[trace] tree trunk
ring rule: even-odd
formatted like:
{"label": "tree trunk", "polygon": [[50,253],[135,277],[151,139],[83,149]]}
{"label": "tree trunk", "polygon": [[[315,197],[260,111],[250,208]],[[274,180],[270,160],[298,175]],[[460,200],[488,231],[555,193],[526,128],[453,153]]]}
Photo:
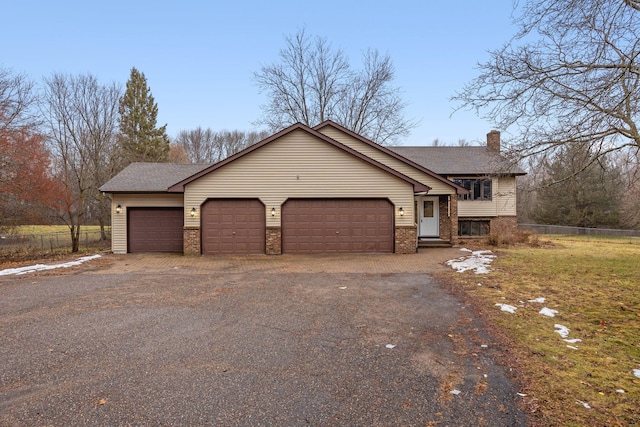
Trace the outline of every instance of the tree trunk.
{"label": "tree trunk", "polygon": [[99,217],[100,235],[100,240],[102,241],[106,241],[107,239],[106,231],[105,230],[105,223],[104,219],[101,214]]}

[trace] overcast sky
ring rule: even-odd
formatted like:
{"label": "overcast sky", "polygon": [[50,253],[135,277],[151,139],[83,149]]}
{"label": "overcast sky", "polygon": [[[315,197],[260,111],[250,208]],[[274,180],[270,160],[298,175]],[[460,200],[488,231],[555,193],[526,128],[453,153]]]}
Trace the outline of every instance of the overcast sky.
{"label": "overcast sky", "polygon": [[492,124],[479,119],[471,112],[458,112],[450,118],[454,105],[448,99],[476,74],[475,65],[487,58],[487,51],[501,46],[514,32],[511,0],[411,1],[248,1],[122,1],[40,1],[23,0],[7,2],[3,8],[0,66],[28,74],[37,81],[55,72],[95,74],[103,83],[114,81],[126,84],[132,66],[144,72],[159,108],[158,124],[168,123],[168,134],[173,137],[178,131],[203,126],[216,130],[229,129],[251,130],[265,100],[250,77],[262,66],[276,61],[286,36],[304,27],[308,34],[326,37],[333,47],[344,50],[354,68],[359,66],[362,52],[369,47],[391,55],[396,69],[396,85],[401,87],[408,104],[406,116],[421,121],[404,145],[430,145],[434,139],[453,144],[460,140],[483,141]]}

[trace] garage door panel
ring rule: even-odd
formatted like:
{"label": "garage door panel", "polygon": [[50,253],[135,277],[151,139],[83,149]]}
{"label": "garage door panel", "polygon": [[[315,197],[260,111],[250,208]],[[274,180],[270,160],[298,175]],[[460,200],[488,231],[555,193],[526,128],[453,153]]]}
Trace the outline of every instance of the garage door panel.
{"label": "garage door panel", "polygon": [[282,210],[282,237],[283,253],[297,253],[362,252],[393,252],[393,207],[387,199],[291,199],[284,204]]}
{"label": "garage door panel", "polygon": [[128,224],[127,231],[128,251],[133,253],[138,252],[183,252],[183,235],[184,213],[183,208],[128,208]]}
{"label": "garage door panel", "polygon": [[217,200],[208,200],[201,208],[202,219],[202,254],[242,254],[265,253],[265,206],[257,199],[243,199]]}

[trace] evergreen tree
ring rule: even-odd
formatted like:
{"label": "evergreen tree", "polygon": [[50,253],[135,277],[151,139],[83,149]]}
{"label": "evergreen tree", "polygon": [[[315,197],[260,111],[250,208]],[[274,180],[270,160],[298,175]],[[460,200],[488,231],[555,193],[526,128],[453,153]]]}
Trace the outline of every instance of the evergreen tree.
{"label": "evergreen tree", "polygon": [[537,202],[531,216],[539,223],[546,224],[585,227],[606,227],[615,228],[620,225],[619,214],[623,186],[620,169],[606,157],[597,157],[581,144],[570,144],[563,147],[550,159],[543,162],[544,178],[537,192]]}
{"label": "evergreen tree", "polygon": [[130,78],[126,85],[126,91],[120,101],[119,111],[120,117],[120,137],[119,141],[125,165],[135,161],[160,162],[168,161],[170,145],[169,139],[166,133],[166,125],[157,128],[157,118],[158,108],[147,84],[146,76],[134,67],[131,71]]}

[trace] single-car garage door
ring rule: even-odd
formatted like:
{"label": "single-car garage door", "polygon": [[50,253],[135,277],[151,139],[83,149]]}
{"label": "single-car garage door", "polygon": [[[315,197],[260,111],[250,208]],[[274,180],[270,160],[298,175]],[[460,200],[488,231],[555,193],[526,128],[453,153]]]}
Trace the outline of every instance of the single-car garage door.
{"label": "single-car garage door", "polygon": [[386,199],[290,199],[282,206],[282,253],[366,253],[379,252],[388,253],[393,252],[393,205]]}
{"label": "single-car garage door", "polygon": [[202,254],[265,254],[265,230],[266,226],[265,207],[258,199],[216,199],[205,202],[201,209]]}
{"label": "single-car garage door", "polygon": [[128,252],[183,252],[183,229],[184,219],[183,214],[184,210],[181,206],[180,208],[128,208]]}

